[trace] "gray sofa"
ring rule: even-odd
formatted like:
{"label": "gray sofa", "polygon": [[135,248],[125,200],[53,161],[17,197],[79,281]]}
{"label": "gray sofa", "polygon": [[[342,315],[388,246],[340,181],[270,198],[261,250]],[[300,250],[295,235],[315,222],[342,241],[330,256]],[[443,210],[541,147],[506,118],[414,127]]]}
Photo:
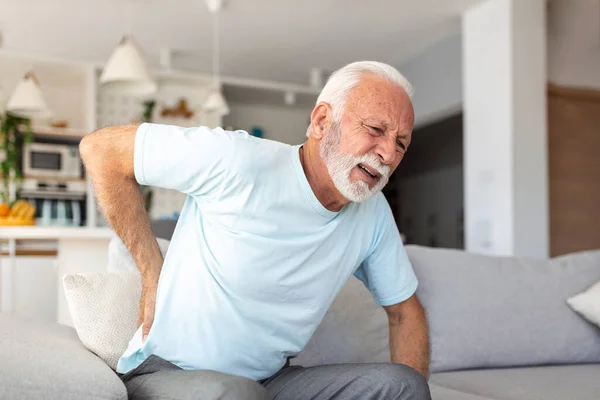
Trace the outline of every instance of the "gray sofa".
{"label": "gray sofa", "polygon": [[[600,251],[579,253],[547,261],[482,256],[458,251],[407,246],[407,251],[420,281],[418,295],[428,314],[432,349],[430,386],[433,400],[556,400],[561,399],[600,400],[600,330],[585,321],[565,304],[566,298],[582,291],[600,279]],[[55,324],[42,324],[17,320],[7,316],[0,316],[0,399],[127,399],[124,386],[112,370],[82,345],[73,329]],[[305,349],[292,363],[306,366],[342,362],[372,362],[389,361],[387,322],[385,312],[375,304],[369,293],[357,279],[352,278],[339,295]],[[123,251],[112,245],[112,251]]]}

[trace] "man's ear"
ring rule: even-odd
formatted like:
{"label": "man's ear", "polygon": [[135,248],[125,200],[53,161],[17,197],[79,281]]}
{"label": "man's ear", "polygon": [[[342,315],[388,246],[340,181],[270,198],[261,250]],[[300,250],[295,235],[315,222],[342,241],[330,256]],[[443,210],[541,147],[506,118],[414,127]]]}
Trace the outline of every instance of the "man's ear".
{"label": "man's ear", "polygon": [[332,117],[332,111],[331,107],[328,103],[322,102],[316,105],[313,110],[311,114],[311,136],[319,140],[322,139],[325,133],[328,129],[331,123]]}

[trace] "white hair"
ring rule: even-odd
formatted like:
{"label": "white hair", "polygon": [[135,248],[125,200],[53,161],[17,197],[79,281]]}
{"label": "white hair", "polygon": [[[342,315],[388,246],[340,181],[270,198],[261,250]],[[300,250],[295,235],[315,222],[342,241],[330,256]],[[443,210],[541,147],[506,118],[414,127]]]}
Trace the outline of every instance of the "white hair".
{"label": "white hair", "polygon": [[[334,72],[329,78],[317,99],[316,104],[323,102],[327,103],[332,107],[334,121],[339,122],[342,115],[346,100],[350,92],[360,81],[364,75],[369,74],[384,78],[403,89],[410,98],[413,92],[412,87],[408,80],[395,68],[387,64],[374,61],[359,61],[347,65]],[[310,136],[311,127],[309,125],[306,136]]]}

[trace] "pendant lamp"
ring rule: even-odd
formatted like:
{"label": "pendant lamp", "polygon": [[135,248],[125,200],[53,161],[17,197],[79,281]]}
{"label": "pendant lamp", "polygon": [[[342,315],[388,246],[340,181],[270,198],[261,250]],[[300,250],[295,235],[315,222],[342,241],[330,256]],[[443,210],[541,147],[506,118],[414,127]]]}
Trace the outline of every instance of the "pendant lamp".
{"label": "pendant lamp", "polygon": [[100,78],[100,84],[117,92],[143,96],[153,94],[157,89],[157,85],[152,77],[140,50],[136,44],[131,33],[124,36],[108,60]]}
{"label": "pendant lamp", "polygon": [[229,114],[230,110],[228,105],[222,93],[219,72],[219,34],[218,15],[222,7],[222,0],[206,0],[206,2],[210,11],[213,15],[213,70],[214,78],[213,86],[208,97],[203,106],[204,111],[208,112],[212,112],[216,114],[220,117]]}
{"label": "pendant lamp", "polygon": [[17,85],[6,106],[6,111],[11,113],[19,117],[26,118],[47,117],[51,115],[50,111],[48,109],[40,88],[39,82],[34,72],[30,71],[24,75]]}

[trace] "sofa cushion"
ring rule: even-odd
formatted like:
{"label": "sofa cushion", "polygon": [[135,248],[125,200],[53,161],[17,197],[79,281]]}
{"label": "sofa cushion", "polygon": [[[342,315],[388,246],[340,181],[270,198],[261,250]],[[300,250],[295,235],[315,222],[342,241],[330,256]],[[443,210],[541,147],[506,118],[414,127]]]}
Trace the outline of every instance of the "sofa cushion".
{"label": "sofa cushion", "polygon": [[64,276],[63,281],[65,294],[74,326],[81,341],[88,349],[97,355],[112,368],[116,370],[117,363],[137,329],[141,291],[141,274],[137,271],[121,271],[123,272],[84,273]]}
{"label": "sofa cushion", "polygon": [[117,375],[101,360],[86,349],[78,339],[74,329],[53,323],[47,324],[28,322],[0,314],[0,399],[46,399],[50,400],[109,399],[128,399],[125,387]]}
{"label": "sofa cushion", "polygon": [[434,249],[407,245],[407,252],[419,281],[418,296],[427,312],[432,350],[431,372],[470,368],[572,363],[600,362],[600,331],[571,310],[566,303],[566,299],[583,290],[600,279],[600,251],[581,252],[548,260],[486,256],[455,250]]}
{"label": "sofa cushion", "polygon": [[461,371],[449,372],[433,374],[429,381],[434,385],[478,396],[487,397],[496,400],[563,400],[567,399],[588,400],[599,400],[600,394],[600,364],[552,366],[539,367]]}
{"label": "sofa cushion", "polygon": [[[63,277],[63,282],[66,298],[76,331],[84,345],[108,364],[111,368],[115,369],[119,359],[126,349],[128,344],[137,328],[141,290],[141,281],[139,271],[133,258],[119,237],[113,237],[109,243],[108,256],[108,272],[104,273],[74,274]],[[157,242],[164,258],[171,241],[157,238]]]}
{"label": "sofa cushion", "polygon": [[152,231],[155,237],[167,240],[171,240],[173,234],[177,224],[178,220],[176,219],[156,219],[150,221]]}
{"label": "sofa cushion", "polygon": [[382,307],[376,304],[371,294],[361,281],[352,276],[340,292],[326,314],[323,320],[302,352],[290,362],[294,365],[310,366],[337,363],[384,362],[390,362],[389,343],[389,329],[387,315]]}
{"label": "sofa cushion", "polygon": [[582,315],[585,319],[599,327],[600,327],[600,280],[585,291],[567,299],[567,304],[575,311]]}
{"label": "sofa cushion", "polygon": [[430,391],[431,395],[431,400],[499,400],[487,397],[479,396],[471,394],[456,390],[446,388],[429,382]]}

